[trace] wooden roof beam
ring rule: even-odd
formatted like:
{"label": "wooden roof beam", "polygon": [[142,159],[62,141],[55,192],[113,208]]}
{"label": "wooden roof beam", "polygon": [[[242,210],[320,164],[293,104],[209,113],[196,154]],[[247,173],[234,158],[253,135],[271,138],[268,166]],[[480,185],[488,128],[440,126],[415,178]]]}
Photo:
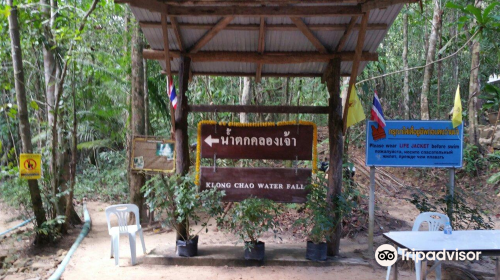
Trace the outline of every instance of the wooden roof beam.
{"label": "wooden roof beam", "polygon": [[319,40],[312,32],[303,21],[301,18],[295,17],[290,17],[291,20],[303,34],[316,48],[320,53],[324,54],[328,53],[327,49],[324,46]]}
{"label": "wooden roof beam", "polygon": [[362,12],[366,12],[375,9],[385,9],[389,7],[390,6],[398,4],[406,4],[419,2],[419,0],[369,0],[362,4]]}
{"label": "wooden roof beam", "polygon": [[326,16],[347,16],[362,15],[362,6],[358,4],[359,5],[347,5],[301,6],[251,6],[247,7],[231,5],[232,6],[168,6],[169,15],[176,16],[220,16],[225,17],[230,16],[253,17],[258,17],[262,16],[267,17],[286,17],[290,16],[297,17]]}
{"label": "wooden roof beam", "polygon": [[363,16],[361,22],[361,28],[358,34],[358,38],[354,56],[349,85],[344,105],[343,120],[343,132],[345,136],[346,128],[347,117],[349,109],[349,105],[350,95],[352,90],[355,85],[358,73],[359,65],[362,60],[362,56],[366,32],[366,27],[370,13],[368,10]]}
{"label": "wooden roof beam", "polygon": [[169,45],[168,34],[167,17],[166,13],[162,13],[161,16],[162,32],[164,48],[164,52],[163,50],[164,55],[163,59],[165,60],[166,66],[166,70],[169,78],[170,80],[171,74],[171,66]]}
{"label": "wooden roof beam", "polygon": [[215,36],[231,22],[234,18],[234,16],[227,16],[218,21],[216,25],[211,28],[208,32],[204,34],[202,38],[196,42],[194,46],[190,49],[189,53],[195,53],[197,52],[204,46]]}
{"label": "wooden roof beam", "polygon": [[[258,46],[258,50],[259,54],[263,54],[265,49],[265,18],[261,16],[260,21],[259,39]],[[262,74],[262,70],[263,64],[258,62],[257,66],[256,77],[256,82],[259,83],[261,82]]]}
{"label": "wooden roof beam", "polygon": [[[245,73],[247,72],[193,72],[192,75],[195,76],[215,76],[238,77],[254,77],[256,73],[252,72]],[[323,76],[319,73],[262,73],[262,77],[294,77],[315,78]],[[350,77],[350,74],[346,73],[340,75],[343,77]],[[173,70],[172,75],[178,75],[178,72],[174,71]],[[166,75],[166,71],[162,71],[161,74]]]}
{"label": "wooden roof beam", "polygon": [[357,16],[353,16],[350,21],[350,22],[345,31],[335,50],[337,52],[341,52],[343,49],[346,43],[354,28],[355,24],[358,19],[358,17]]}
{"label": "wooden roof beam", "polygon": [[170,18],[171,24],[170,24],[172,28],[174,31],[177,41],[180,51],[184,53],[185,49],[183,45],[182,38],[180,31],[179,25],[176,17],[171,16]]}
{"label": "wooden roof beam", "polygon": [[[345,31],[349,25],[342,24],[311,24],[307,27],[313,31]],[[251,31],[260,31],[260,24],[229,24],[223,29],[226,30]],[[298,31],[297,25],[293,24],[281,24],[277,25],[266,24],[266,31]],[[198,24],[182,23],[178,23],[178,28],[193,29],[200,29],[205,30],[210,29],[214,26],[211,24]],[[140,24],[141,28],[161,28],[161,23],[155,22],[147,22],[141,21]],[[370,24],[367,26],[367,30],[386,30],[389,26],[386,24]],[[355,24],[352,30],[359,30],[361,25]],[[172,24],[168,23],[168,28],[173,28]]]}
{"label": "wooden roof beam", "polygon": [[[299,4],[304,3],[303,0],[166,0],[165,3],[170,5],[185,6],[183,5],[191,6],[196,5],[219,4],[246,5],[263,5],[276,4],[280,5]],[[318,4],[325,3],[329,4],[334,3],[346,3],[355,4],[364,2],[364,0],[360,1],[361,0],[308,0],[307,3],[311,3]]]}
{"label": "wooden roof beam", "polygon": [[[288,64],[314,62],[327,62],[332,59],[339,57],[344,61],[354,61],[355,56],[355,52],[346,52],[321,54],[317,52],[267,52],[263,54],[256,52],[241,52],[219,51],[203,51],[196,53],[185,53],[184,55],[191,58],[192,62],[210,62],[217,61],[234,62],[251,63],[274,64]],[[144,59],[165,60],[165,53],[161,50],[144,49],[143,53]],[[378,61],[378,53],[373,53],[363,52],[361,56],[361,61]],[[180,57],[181,52],[177,51],[170,51],[169,54],[171,59]]]}

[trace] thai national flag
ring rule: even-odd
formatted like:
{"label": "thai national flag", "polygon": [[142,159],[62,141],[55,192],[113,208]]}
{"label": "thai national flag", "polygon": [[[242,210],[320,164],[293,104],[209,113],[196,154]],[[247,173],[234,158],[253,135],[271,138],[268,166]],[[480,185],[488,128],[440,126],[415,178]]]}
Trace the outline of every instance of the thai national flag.
{"label": "thai national flag", "polygon": [[371,120],[376,121],[380,127],[384,128],[386,124],[385,123],[384,115],[383,112],[379,98],[377,93],[375,90],[372,108],[371,113]]}
{"label": "thai national flag", "polygon": [[173,108],[176,109],[177,103],[177,98],[176,93],[175,86],[172,82],[169,86],[169,89],[168,94]]}

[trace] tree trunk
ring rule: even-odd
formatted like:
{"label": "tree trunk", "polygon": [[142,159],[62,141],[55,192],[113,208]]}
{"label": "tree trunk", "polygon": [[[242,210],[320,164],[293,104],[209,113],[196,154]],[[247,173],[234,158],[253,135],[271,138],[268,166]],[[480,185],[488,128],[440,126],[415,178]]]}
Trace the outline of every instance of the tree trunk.
{"label": "tree trunk", "polygon": [[[252,81],[250,77],[244,77],[244,84],[243,89],[241,93],[240,100],[240,105],[246,105],[250,104],[252,89]],[[241,114],[240,112],[240,122],[243,123],[247,123],[248,121],[248,117],[246,113],[242,112]]]}
{"label": "tree trunk", "polygon": [[[477,97],[480,91],[479,73],[480,61],[480,41],[478,37],[475,37],[472,42],[471,57],[471,67],[469,87],[468,110],[468,115],[469,127],[468,131],[469,135],[469,143],[474,145],[479,146],[479,137],[477,129],[478,124],[477,105]],[[480,8],[483,0],[475,0],[475,6]],[[474,25],[476,22],[474,19]]]}
{"label": "tree trunk", "polygon": [[[426,64],[428,64],[434,61],[436,50],[437,35],[439,27],[441,23],[440,0],[434,0],[434,9],[432,25],[431,33],[429,39],[429,44],[427,53]],[[430,90],[432,76],[433,70],[433,63],[425,67],[424,71],[424,75],[422,88],[421,99],[421,120],[429,120],[430,118],[429,112],[428,97]]]}
{"label": "tree trunk", "polygon": [[[11,8],[11,12],[8,19],[10,32],[12,57],[15,80],[15,85],[18,109],[19,127],[22,145],[22,153],[32,153],[31,133],[27,105],[23,67],[19,30],[17,7],[13,5],[12,0],[8,0],[7,3]],[[30,194],[37,227],[40,227],[46,220],[45,212],[42,201],[40,191],[37,180],[28,180]],[[37,234],[36,243],[44,243],[48,240],[45,235]]]}
{"label": "tree trunk", "polygon": [[[75,78],[75,75],[73,71],[72,91],[73,111],[72,135],[71,136],[71,151],[70,174],[70,188],[68,198],[66,201],[65,210],[66,221],[65,225],[67,229],[70,224],[81,224],[81,220],[74,209],[73,205],[74,189],[76,181],[77,150],[77,123],[76,112],[77,108],[76,101]],[[75,71],[75,69],[72,70]]]}
{"label": "tree trunk", "polygon": [[[131,113],[132,117],[131,122],[132,134],[132,138],[137,135],[145,135],[145,122],[144,99],[144,89],[143,50],[143,43],[139,26],[135,25],[133,28],[132,39],[132,47],[131,51],[132,69],[131,77],[132,87],[132,104]],[[129,184],[130,198],[130,202],[138,206],[139,210],[139,215],[142,221],[146,221],[146,217],[144,209],[144,201],[143,196],[141,193],[141,189],[145,182],[145,178],[141,173],[130,172],[130,180]]]}
{"label": "tree trunk", "polygon": [[[408,69],[408,16],[407,11],[404,11],[403,18],[403,52],[402,54],[403,64],[404,70]],[[404,119],[408,120],[410,119],[409,98],[409,71],[404,71],[403,97],[404,115]]]}

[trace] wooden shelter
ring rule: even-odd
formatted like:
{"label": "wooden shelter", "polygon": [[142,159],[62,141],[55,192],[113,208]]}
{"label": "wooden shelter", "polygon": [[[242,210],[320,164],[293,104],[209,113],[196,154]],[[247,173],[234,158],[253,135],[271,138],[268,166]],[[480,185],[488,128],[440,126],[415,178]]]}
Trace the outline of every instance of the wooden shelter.
{"label": "wooden shelter", "polygon": [[[329,194],[334,195],[342,192],[342,168],[343,136],[349,105],[343,112],[340,95],[341,76],[351,77],[348,91],[349,95],[358,75],[369,61],[376,61],[378,57],[376,50],[405,3],[418,2],[415,0],[214,0],[115,0],[115,2],[129,4],[151,48],[144,50],[144,58],[158,60],[167,76],[179,75],[178,106],[175,115],[177,166],[176,173],[187,173],[189,163],[187,128],[187,112],[305,113],[318,114],[328,114],[329,136]],[[185,96],[189,79],[194,75],[235,76],[253,76],[258,83],[264,77],[322,77],[322,81],[326,82],[330,95],[328,107],[301,106],[199,105],[188,104]],[[328,247],[329,256],[339,253],[340,230],[339,226]]]}

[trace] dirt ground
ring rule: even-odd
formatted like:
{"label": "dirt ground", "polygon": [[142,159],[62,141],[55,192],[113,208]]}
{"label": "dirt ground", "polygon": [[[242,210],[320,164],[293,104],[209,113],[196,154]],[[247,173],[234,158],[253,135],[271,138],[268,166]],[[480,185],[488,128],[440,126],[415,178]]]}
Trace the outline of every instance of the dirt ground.
{"label": "dirt ground", "polygon": [[[92,202],[87,205],[92,219],[92,230],[76,252],[63,275],[64,279],[170,279],[174,280],[179,279],[260,279],[264,280],[289,279],[307,279],[314,275],[315,279],[385,279],[385,270],[381,268],[360,267],[362,266],[350,267],[342,266],[326,268],[260,267],[239,268],[225,267],[190,267],[145,265],[141,263],[143,257],[142,250],[138,249],[138,265],[131,267],[130,258],[130,251],[127,237],[120,238],[120,267],[114,266],[114,260],[109,258],[110,250],[110,239],[108,234],[104,211],[106,204]],[[145,235],[145,241],[148,252],[158,244],[174,244],[175,232],[156,234],[149,230]],[[203,233],[200,246],[207,243],[214,244],[234,244],[236,237],[220,232],[209,231],[208,235]],[[405,279],[411,279],[411,272],[403,271],[400,275]],[[265,238],[266,242],[272,242],[270,238]]]}

